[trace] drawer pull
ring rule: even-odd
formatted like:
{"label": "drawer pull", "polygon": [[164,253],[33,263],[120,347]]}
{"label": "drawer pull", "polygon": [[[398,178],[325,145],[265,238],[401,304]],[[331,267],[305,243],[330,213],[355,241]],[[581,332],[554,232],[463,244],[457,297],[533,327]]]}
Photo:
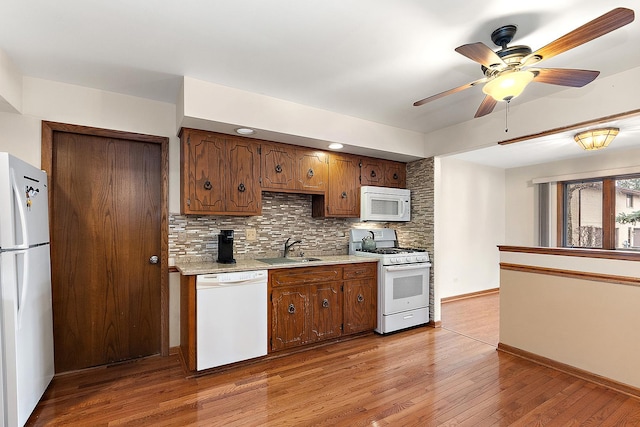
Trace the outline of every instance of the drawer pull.
{"label": "drawer pull", "polygon": [[281,173],[283,169],[282,168],[280,164],[279,164],[275,166],[275,172],[277,173]]}
{"label": "drawer pull", "polygon": [[295,314],[296,310],[294,305],[292,302],[288,307],[288,313],[293,314]]}
{"label": "drawer pull", "polygon": [[208,180],[204,182],[204,189],[206,190],[210,190],[212,189],[212,185],[210,181]]}
{"label": "drawer pull", "polygon": [[362,294],[358,294],[357,296],[357,300],[360,304],[361,303],[364,301],[364,298]]}
{"label": "drawer pull", "polygon": [[322,307],[324,308],[328,308],[329,307],[329,303],[328,299],[323,299],[322,303]]}

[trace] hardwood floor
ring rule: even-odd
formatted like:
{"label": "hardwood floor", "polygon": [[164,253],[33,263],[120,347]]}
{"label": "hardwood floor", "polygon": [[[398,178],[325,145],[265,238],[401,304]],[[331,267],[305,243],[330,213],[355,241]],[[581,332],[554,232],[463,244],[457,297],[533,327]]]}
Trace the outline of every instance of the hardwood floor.
{"label": "hardwood floor", "polygon": [[491,345],[497,347],[499,340],[499,292],[488,294],[447,302],[441,305],[442,317],[442,327],[446,329],[481,341]]}
{"label": "hardwood floor", "polygon": [[454,333],[455,318],[449,313],[442,320],[452,329],[423,327],[385,336],[372,335],[321,347],[288,356],[186,380],[177,356],[148,358],[124,364],[56,377],[27,425],[138,426],[370,426],[532,425],[631,426],[640,425],[640,400],[601,387],[563,373],[496,350],[492,338],[469,338],[470,329]]}

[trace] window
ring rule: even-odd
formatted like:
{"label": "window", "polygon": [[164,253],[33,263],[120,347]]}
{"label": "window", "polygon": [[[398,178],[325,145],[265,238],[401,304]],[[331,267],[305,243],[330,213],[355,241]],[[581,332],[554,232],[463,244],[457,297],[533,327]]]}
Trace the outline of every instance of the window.
{"label": "window", "polygon": [[640,242],[636,225],[640,225],[640,210],[634,210],[640,195],[640,174],[626,177],[609,177],[590,180],[570,181],[559,183],[559,222],[560,226],[558,240],[564,247],[613,249],[630,249],[640,250]]}

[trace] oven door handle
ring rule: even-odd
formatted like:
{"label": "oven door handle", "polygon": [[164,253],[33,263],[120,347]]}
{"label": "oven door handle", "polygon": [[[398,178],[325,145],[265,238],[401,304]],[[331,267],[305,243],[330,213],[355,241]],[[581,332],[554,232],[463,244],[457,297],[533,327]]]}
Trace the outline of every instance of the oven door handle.
{"label": "oven door handle", "polygon": [[432,264],[428,262],[426,263],[418,263],[408,264],[396,266],[384,266],[385,271],[389,272],[402,271],[418,270],[419,269],[429,268]]}

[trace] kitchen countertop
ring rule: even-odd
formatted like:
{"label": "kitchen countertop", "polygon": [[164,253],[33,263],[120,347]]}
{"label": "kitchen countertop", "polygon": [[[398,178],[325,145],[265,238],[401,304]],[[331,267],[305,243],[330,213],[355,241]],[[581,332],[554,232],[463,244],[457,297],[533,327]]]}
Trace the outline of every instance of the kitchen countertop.
{"label": "kitchen countertop", "polygon": [[243,271],[303,267],[319,266],[339,264],[359,263],[368,262],[377,262],[377,259],[351,255],[338,255],[336,256],[317,256],[321,261],[303,262],[295,262],[272,265],[256,260],[239,260],[234,264],[222,264],[212,261],[186,261],[176,260],[175,266],[182,275],[193,275]]}

